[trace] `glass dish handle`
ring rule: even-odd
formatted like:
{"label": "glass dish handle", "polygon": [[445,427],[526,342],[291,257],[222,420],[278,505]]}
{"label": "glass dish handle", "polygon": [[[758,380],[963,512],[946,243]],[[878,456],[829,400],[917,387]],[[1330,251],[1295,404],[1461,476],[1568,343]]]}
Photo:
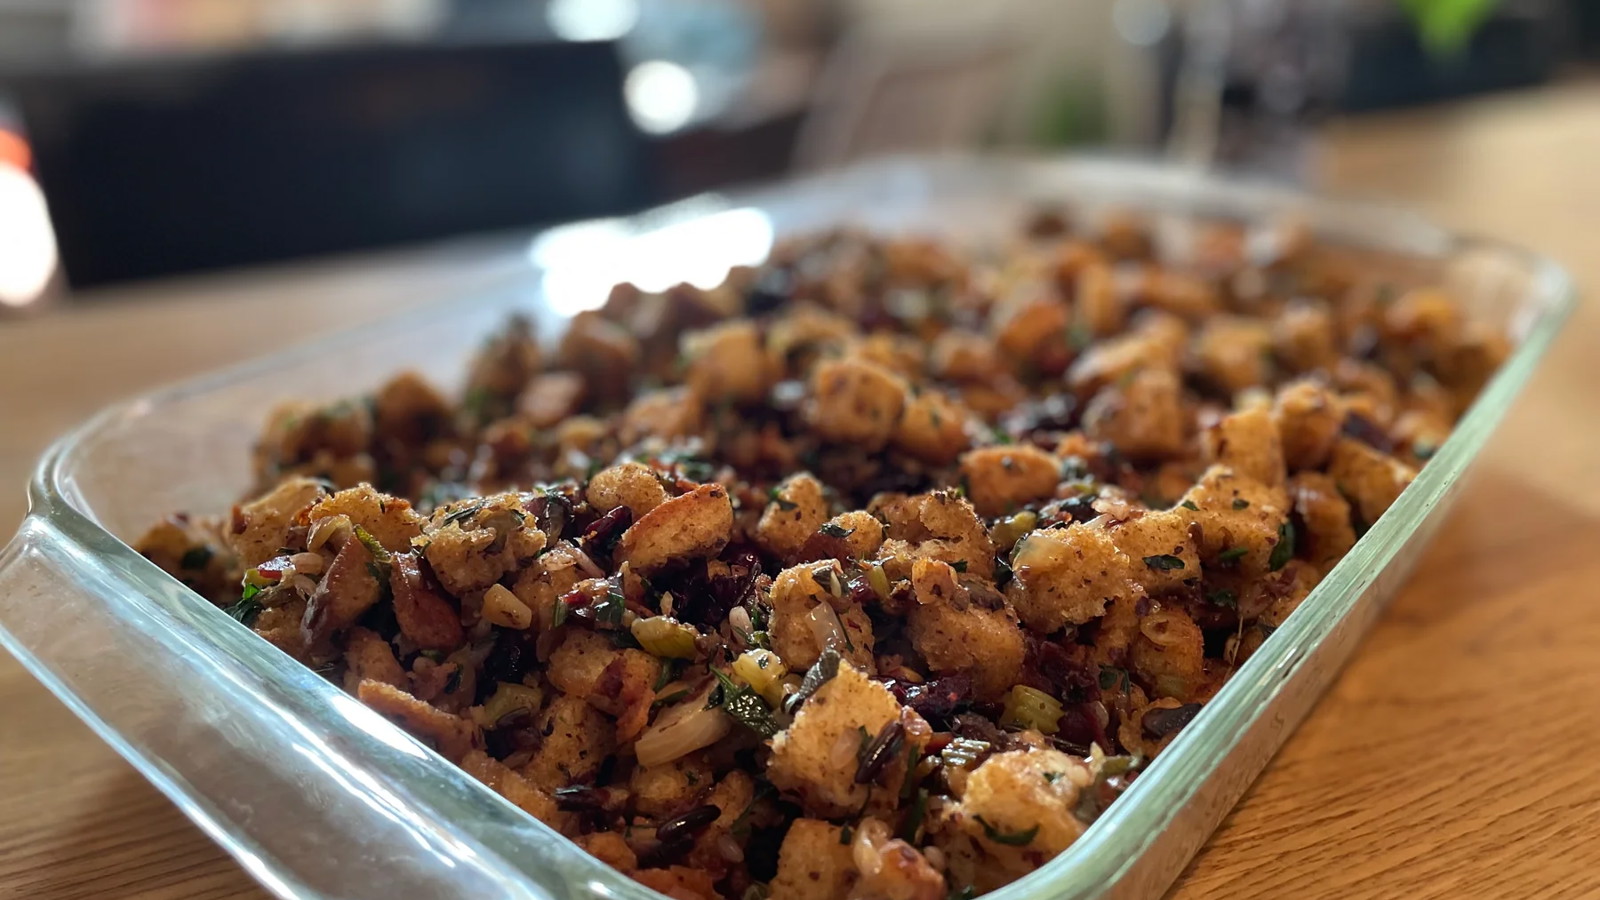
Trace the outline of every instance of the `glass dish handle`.
{"label": "glass dish handle", "polygon": [[[502,858],[440,827],[438,818],[417,815],[417,794],[403,798],[389,786],[413,782],[374,777],[374,761],[389,774],[412,767],[420,779],[439,761],[313,673],[283,656],[282,671],[263,672],[224,652],[230,641],[259,640],[202,605],[174,579],[169,596],[152,605],[125,602],[130,589],[114,569],[99,564],[100,555],[39,518],[30,518],[0,556],[0,643],[82,719],[272,891],[282,897],[374,898],[545,897],[520,884]],[[372,747],[342,747],[317,728],[316,718],[329,716],[329,693],[336,715],[361,722],[385,739],[378,761],[371,759]],[[273,698],[271,704],[245,702],[246,691]],[[444,798],[482,804],[479,797]],[[279,747],[282,752],[262,754],[261,747]]]}

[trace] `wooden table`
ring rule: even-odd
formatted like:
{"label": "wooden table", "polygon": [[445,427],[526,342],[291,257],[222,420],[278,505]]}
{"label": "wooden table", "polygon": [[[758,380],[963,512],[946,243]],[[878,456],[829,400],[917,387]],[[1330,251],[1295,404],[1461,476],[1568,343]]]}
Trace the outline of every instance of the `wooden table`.
{"label": "wooden table", "polygon": [[[1600,357],[1600,313],[1583,308],[1478,468],[1472,485],[1414,578],[1339,681],[1176,885],[1174,898],[1335,897],[1592,896],[1600,891],[1600,720],[1592,713],[1600,688],[1600,611],[1593,585],[1600,577],[1600,468],[1590,375]],[[155,303],[65,310],[0,329],[0,522],[22,515],[19,488],[33,458],[52,436],[119,395],[270,349],[270,336],[315,316],[314,330],[345,326],[424,299],[452,278],[500,277],[448,255],[410,261],[402,270],[330,268],[260,281],[242,289],[211,282]],[[38,898],[182,898],[263,896],[241,870],[8,658],[0,660],[0,896]],[[1346,124],[1332,133],[1326,168],[1329,185],[1406,200],[1451,225],[1513,238],[1567,261],[1586,288],[1600,287],[1600,259],[1592,240],[1600,201],[1600,83],[1587,83]],[[17,372],[52,372],[49,389],[23,389]],[[229,302],[202,303],[202,294],[236,293]]]}

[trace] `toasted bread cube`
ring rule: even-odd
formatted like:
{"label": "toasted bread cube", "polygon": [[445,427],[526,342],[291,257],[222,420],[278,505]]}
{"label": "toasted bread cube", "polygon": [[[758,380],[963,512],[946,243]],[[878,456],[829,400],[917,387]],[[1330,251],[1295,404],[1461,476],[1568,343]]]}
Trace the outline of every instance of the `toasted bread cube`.
{"label": "toasted bread cube", "polygon": [[1132,563],[1105,530],[1077,522],[1064,529],[1041,529],[1029,533],[1017,543],[1011,563],[1015,575],[1005,592],[1022,621],[1033,631],[1047,635],[1069,624],[1080,624],[1102,615],[1111,599],[1129,595],[1134,589]]}
{"label": "toasted bread cube", "polygon": [[807,422],[820,437],[830,442],[856,445],[869,452],[881,450],[894,434],[906,404],[908,393],[907,385],[900,377],[879,365],[858,359],[825,360],[817,365],[811,377],[805,414]]}
{"label": "toasted bread cube", "polygon": [[598,512],[608,512],[622,506],[628,507],[635,521],[668,500],[669,496],[655,470],[639,462],[625,462],[597,472],[589,481],[585,493],[586,500]]}
{"label": "toasted bread cube", "polygon": [[774,488],[771,501],[767,506],[757,524],[755,538],[764,549],[781,559],[794,559],[804,544],[829,519],[829,505],[820,482],[811,473],[800,473],[791,476]]}
{"label": "toasted bread cube", "polygon": [[253,568],[277,555],[278,549],[286,544],[289,530],[293,525],[309,523],[304,513],[327,494],[320,482],[305,477],[292,477],[284,481],[265,495],[234,509],[232,526],[225,538],[245,568]]}
{"label": "toasted bread cube", "polygon": [[1208,320],[1194,340],[1192,348],[1199,374],[1222,390],[1231,394],[1267,382],[1272,374],[1271,354],[1272,336],[1268,325],[1259,320],[1230,316],[1217,316]]}
{"label": "toasted bread cube", "polygon": [[1052,375],[1062,373],[1070,359],[1068,337],[1071,324],[1071,312],[1068,306],[1052,293],[1041,290],[1023,289],[1000,303],[991,320],[993,336],[1003,359],[1007,360],[1015,371]]}
{"label": "toasted bread cube", "polygon": [[1144,617],[1130,649],[1130,668],[1141,681],[1151,686],[1154,697],[1171,697],[1186,702],[1198,699],[1208,684],[1204,653],[1204,635],[1192,618],[1179,605],[1159,605]]}
{"label": "toasted bread cube", "polygon": [[1032,445],[1021,444],[983,447],[966,452],[961,458],[961,473],[974,506],[980,515],[990,517],[1006,514],[1029,502],[1050,497],[1060,480],[1060,462],[1053,454]]}
{"label": "toasted bread cube", "polygon": [[[482,782],[517,806],[553,828],[561,830],[569,824],[572,815],[560,811],[553,797],[530,783],[518,773],[481,751],[470,751],[459,763],[469,775]],[[611,860],[621,858],[608,853],[601,858],[615,865]]]}
{"label": "toasted bread cube", "polygon": [[444,757],[458,763],[471,751],[481,749],[482,736],[476,725],[469,720],[440,710],[418,699],[400,688],[379,681],[363,680],[358,684],[357,695],[359,700],[419,739],[431,745]]}
{"label": "toasted bread cube", "polygon": [[1326,472],[1336,483],[1340,492],[1352,501],[1362,521],[1370,525],[1382,515],[1417,475],[1414,468],[1353,438],[1341,438],[1335,443]]}
{"label": "toasted bread cube", "polygon": [[[916,555],[945,561],[959,568],[964,566],[968,574],[986,578],[992,577],[994,569],[994,546],[988,530],[970,502],[949,491],[942,490],[914,496],[886,495],[876,498],[869,511],[881,516],[887,523],[886,538],[914,551]],[[890,549],[886,540],[885,553]]]}
{"label": "toasted bread cube", "polygon": [[715,775],[713,767],[704,752],[694,752],[660,765],[636,767],[629,781],[630,795],[635,808],[640,814],[663,819],[691,808],[697,799],[711,789]]}
{"label": "toasted bread cube", "polygon": [[1132,579],[1151,595],[1180,590],[1201,577],[1199,553],[1187,519],[1172,511],[1147,513],[1105,528],[1113,543],[1130,561]]}
{"label": "toasted bread cube", "polygon": [[845,532],[846,536],[842,538],[849,550],[850,557],[859,560],[871,559],[883,543],[885,531],[884,525],[875,517],[863,510],[856,510],[837,515],[826,523],[828,529],[836,533]]}
{"label": "toasted bread cube", "polygon": [[1286,474],[1283,447],[1278,429],[1270,412],[1266,408],[1257,407],[1228,415],[1201,434],[1202,456],[1207,463],[1226,465],[1242,476],[1251,478],[1269,486],[1282,485]]}
{"label": "toasted bread cube", "polygon": [[1351,520],[1351,507],[1340,492],[1334,479],[1326,474],[1315,472],[1303,472],[1292,477],[1287,486],[1295,512],[1304,526],[1296,535],[1297,553],[1325,573],[1349,551],[1357,539]]}
{"label": "toasted bread cube", "polygon": [[624,445],[634,445],[652,436],[668,443],[698,434],[705,423],[705,406],[700,397],[685,387],[652,391],[640,394],[626,407],[616,432]]}
{"label": "toasted bread cube", "polygon": [[730,539],[733,522],[733,511],[727,488],[720,484],[705,484],[688,493],[666,501],[633,523],[624,533],[617,546],[616,555],[618,563],[628,562],[636,573],[649,574],[687,560],[716,556]]}
{"label": "toasted bread cube", "polygon": [[794,821],[786,835],[780,850],[777,873],[770,884],[771,896],[777,900],[846,900],[860,875],[852,859],[851,841],[841,838],[841,827],[819,819],[801,818]]}
{"label": "toasted bread cube", "polygon": [[1277,357],[1296,373],[1331,369],[1339,357],[1337,330],[1331,314],[1325,304],[1308,301],[1299,301],[1290,304],[1273,323],[1273,339]]}
{"label": "toasted bread cube", "polygon": [[907,632],[913,645],[932,671],[940,674],[963,673],[971,676],[978,700],[994,701],[1020,681],[1026,650],[1023,635],[1014,613],[1007,608],[989,609],[972,603],[960,595],[966,593],[955,584],[954,571],[946,563],[930,560],[916,560],[912,581],[918,602],[908,615]]}
{"label": "toasted bread cube", "polygon": [[979,892],[991,891],[1030,873],[1078,839],[1085,827],[1075,814],[1081,791],[1093,782],[1093,775],[1084,760],[1054,749],[1030,748],[993,754],[967,777],[960,802],[942,809],[936,817],[934,839],[946,852],[951,884],[972,884]]}
{"label": "toasted bread cube", "polygon": [[1276,421],[1286,466],[1289,472],[1318,468],[1323,464],[1340,432],[1345,413],[1344,407],[1337,396],[1321,386],[1309,381],[1299,381],[1281,388],[1274,401],[1273,416]]}
{"label": "toasted bread cube", "polygon": [[[784,570],[774,579],[769,596],[772,610],[769,632],[773,648],[791,669],[803,669],[815,664],[825,647],[819,643],[815,618],[837,616],[837,624],[843,639],[833,647],[847,659],[870,670],[873,665],[874,636],[870,619],[859,606],[849,603],[843,595],[847,577],[837,560],[800,564]],[[840,588],[839,596],[831,592],[836,585]]]}
{"label": "toasted bread cube", "polygon": [[928,390],[920,393],[909,401],[893,435],[892,442],[896,448],[915,458],[932,465],[941,465],[951,462],[970,445],[966,425],[972,414],[958,402],[937,391]]}
{"label": "toasted bread cube", "polygon": [[[861,732],[871,740],[892,722],[903,719],[902,708],[888,689],[848,662],[840,662],[836,676],[824,683],[799,709],[791,725],[772,739],[772,754],[767,773],[774,787],[797,797],[808,815],[831,818],[855,814],[863,808],[872,793],[882,794],[886,791],[856,782]],[[889,802],[897,804],[899,781],[905,777],[905,759],[892,760],[887,769]],[[929,732],[925,723],[911,711],[903,714],[924,729],[919,736],[908,727],[905,740],[911,747],[920,747]]]}
{"label": "toasted bread cube", "polygon": [[1179,455],[1185,447],[1185,423],[1181,399],[1181,385],[1176,375],[1168,369],[1141,369],[1128,376],[1126,382],[1104,388],[1090,401],[1083,414],[1083,430],[1092,438],[1111,442],[1118,451],[1131,458],[1154,461]]}
{"label": "toasted bread cube", "polygon": [[747,406],[762,401],[779,374],[779,365],[768,354],[755,321],[735,320],[706,330],[687,333],[681,338],[682,355],[689,361],[684,380],[692,391],[709,403],[730,402]]}
{"label": "toasted bread cube", "polygon": [[1287,496],[1282,488],[1273,488],[1238,474],[1226,466],[1213,465],[1172,512],[1199,526],[1199,552],[1203,565],[1209,570],[1213,565],[1249,576],[1259,576],[1271,570],[1271,558],[1287,520]]}
{"label": "toasted bread cube", "polygon": [[522,770],[523,775],[536,787],[551,793],[563,787],[590,782],[617,745],[612,722],[583,698],[569,694],[558,694],[539,718],[539,730],[544,739]]}
{"label": "toasted bread cube", "polygon": [[362,527],[387,550],[398,553],[410,551],[412,539],[421,535],[425,519],[413,509],[410,501],[378,492],[366,483],[338,492],[317,502],[307,513],[307,518],[312,521],[340,514],[347,515],[353,524]]}

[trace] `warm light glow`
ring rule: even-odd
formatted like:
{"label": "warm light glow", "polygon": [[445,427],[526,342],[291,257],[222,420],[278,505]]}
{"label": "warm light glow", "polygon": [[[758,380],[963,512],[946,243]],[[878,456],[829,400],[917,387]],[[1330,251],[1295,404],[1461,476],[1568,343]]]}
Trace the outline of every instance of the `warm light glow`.
{"label": "warm light glow", "polygon": [[6,165],[0,165],[0,305],[21,307],[38,300],[48,285],[57,263],[57,250],[44,196],[35,182],[25,171]]}
{"label": "warm light glow", "polygon": [[699,103],[699,90],[694,77],[686,68],[675,63],[657,60],[641,63],[629,72],[625,80],[624,90],[629,110],[636,124],[645,131],[657,134],[666,134],[682,128],[692,120]]}
{"label": "warm light glow", "polygon": [[638,0],[552,0],[546,11],[547,21],[557,36],[570,41],[600,41],[617,39],[629,33],[637,23],[639,16]]}
{"label": "warm light glow", "polygon": [[641,233],[631,233],[622,220],[612,219],[577,224],[551,230],[538,238],[530,248],[530,259],[543,270],[542,287],[551,309],[563,317],[602,306],[614,284],[627,281],[648,292],[662,291],[682,281],[704,289],[718,286],[733,266],[757,264],[765,259],[773,244],[774,232],[769,216],[754,208],[736,208],[699,216]]}

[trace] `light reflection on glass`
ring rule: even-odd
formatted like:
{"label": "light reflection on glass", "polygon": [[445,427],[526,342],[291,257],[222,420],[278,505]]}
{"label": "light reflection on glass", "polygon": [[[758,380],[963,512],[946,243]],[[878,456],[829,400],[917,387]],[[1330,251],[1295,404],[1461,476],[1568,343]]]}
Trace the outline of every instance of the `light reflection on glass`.
{"label": "light reflection on glass", "polygon": [[542,288],[552,310],[563,317],[602,306],[614,285],[625,280],[648,292],[663,291],[683,281],[705,290],[717,286],[734,266],[759,264],[772,249],[775,234],[770,218],[755,208],[737,208],[715,212],[633,234],[621,220],[598,220],[555,229],[538,237],[528,251],[533,262],[543,270]]}
{"label": "light reflection on glass", "polygon": [[700,89],[693,74],[686,68],[674,62],[654,60],[636,65],[626,76],[624,94],[631,115],[640,129],[655,134],[667,134],[681,129],[692,121],[700,102]]}
{"label": "light reflection on glass", "polygon": [[0,164],[0,305],[19,307],[28,305],[41,297],[48,286],[57,264],[57,249],[44,196],[30,174],[9,165]]}
{"label": "light reflection on glass", "polygon": [[558,37],[573,41],[594,41],[613,40],[629,33],[638,22],[640,11],[637,0],[552,0],[546,11],[547,22]]}

